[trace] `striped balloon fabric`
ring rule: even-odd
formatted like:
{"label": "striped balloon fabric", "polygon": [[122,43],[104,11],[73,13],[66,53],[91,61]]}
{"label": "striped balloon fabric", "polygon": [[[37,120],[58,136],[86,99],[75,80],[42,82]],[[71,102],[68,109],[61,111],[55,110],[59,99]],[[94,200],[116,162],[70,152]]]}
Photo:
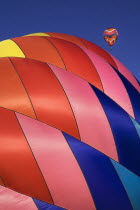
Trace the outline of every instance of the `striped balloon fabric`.
{"label": "striped balloon fabric", "polygon": [[[0,186],[0,204],[1,209],[5,210],[7,209],[11,210],[9,209],[17,210],[21,209],[28,210],[36,210],[40,209],[44,210],[48,209],[49,210],[66,210],[63,208],[59,207],[55,205],[50,204],[39,200],[16,192],[2,186]],[[5,200],[5,202],[1,201],[4,200]]]}
{"label": "striped balloon fabric", "polygon": [[140,86],[138,81],[123,64],[110,54],[96,45],[84,39],[68,35],[55,33],[38,33],[26,36],[0,42],[0,150],[0,209],[5,210],[24,210],[28,209],[51,210],[63,209],[76,210],[119,210],[131,209],[140,210],[140,105]]}

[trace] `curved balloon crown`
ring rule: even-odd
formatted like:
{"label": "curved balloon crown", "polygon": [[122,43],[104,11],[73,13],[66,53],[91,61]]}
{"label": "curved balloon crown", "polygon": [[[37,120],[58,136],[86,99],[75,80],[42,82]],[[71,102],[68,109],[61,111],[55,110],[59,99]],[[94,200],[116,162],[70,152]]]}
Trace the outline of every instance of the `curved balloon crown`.
{"label": "curved balloon crown", "polygon": [[109,46],[113,46],[117,40],[118,36],[118,31],[114,28],[107,28],[104,32],[104,38],[107,43]]}
{"label": "curved balloon crown", "polygon": [[[140,169],[139,165],[140,161],[140,146],[139,142],[140,138],[140,86],[138,81],[127,68],[114,57],[103,49],[96,45],[84,39],[69,35],[57,33],[37,33],[0,42],[0,138],[1,142],[0,149],[0,206],[4,209],[31,209],[35,210],[40,209],[61,209],[80,210],[111,209],[115,210],[122,209],[140,209],[140,200],[138,195],[140,194]],[[111,36],[118,36],[118,33],[112,28],[105,31]]]}

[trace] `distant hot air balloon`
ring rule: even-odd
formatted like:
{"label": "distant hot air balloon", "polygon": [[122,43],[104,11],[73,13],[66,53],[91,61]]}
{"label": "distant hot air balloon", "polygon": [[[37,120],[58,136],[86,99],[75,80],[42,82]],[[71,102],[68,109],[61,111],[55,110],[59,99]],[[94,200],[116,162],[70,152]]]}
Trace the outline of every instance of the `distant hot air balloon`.
{"label": "distant hot air balloon", "polygon": [[112,28],[107,28],[104,32],[104,39],[111,48],[112,50],[112,47],[115,43],[117,41],[118,35],[118,31],[114,28],[110,27]]}

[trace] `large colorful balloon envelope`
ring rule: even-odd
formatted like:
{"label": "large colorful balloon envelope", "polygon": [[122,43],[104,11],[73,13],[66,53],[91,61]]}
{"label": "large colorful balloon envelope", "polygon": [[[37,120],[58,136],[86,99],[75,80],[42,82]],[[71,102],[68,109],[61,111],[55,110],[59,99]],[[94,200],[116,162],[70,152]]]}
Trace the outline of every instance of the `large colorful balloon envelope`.
{"label": "large colorful balloon envelope", "polygon": [[140,106],[140,87],[139,83],[129,70],[114,57],[103,49],[88,41],[74,36],[56,33],[37,33],[0,42],[0,145],[0,208],[8,210],[37,210],[55,210],[59,209],[80,210],[129,209],[140,210],[140,205]]}

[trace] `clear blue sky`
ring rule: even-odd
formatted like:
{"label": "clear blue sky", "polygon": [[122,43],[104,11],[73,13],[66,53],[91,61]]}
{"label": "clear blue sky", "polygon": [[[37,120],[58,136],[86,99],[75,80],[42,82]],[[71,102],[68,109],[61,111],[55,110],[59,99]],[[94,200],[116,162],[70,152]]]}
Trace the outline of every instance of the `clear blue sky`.
{"label": "clear blue sky", "polygon": [[1,0],[0,9],[0,26],[0,40],[6,39],[36,32],[56,32],[65,33],[81,37],[91,41],[95,43],[103,48],[108,51],[111,51],[107,45],[104,41],[102,36],[104,29],[111,26],[116,28],[119,33],[119,37],[111,53],[119,59],[125,66],[129,68],[132,73],[140,80],[140,51],[139,53],[140,45],[140,1],[138,0],[68,0],[23,0],[25,1],[17,0]]}

